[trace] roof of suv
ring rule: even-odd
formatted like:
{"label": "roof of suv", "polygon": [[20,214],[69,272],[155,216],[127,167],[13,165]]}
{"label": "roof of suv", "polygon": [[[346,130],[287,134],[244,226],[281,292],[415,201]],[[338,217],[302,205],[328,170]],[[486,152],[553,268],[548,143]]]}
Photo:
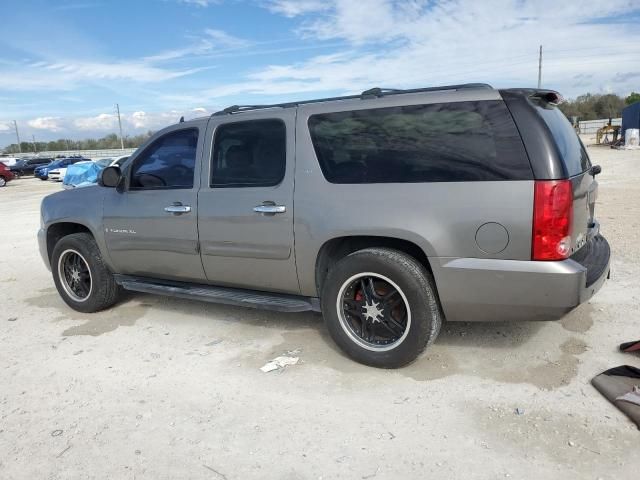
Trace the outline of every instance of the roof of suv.
{"label": "roof of suv", "polygon": [[336,101],[361,99],[361,100],[377,98],[393,95],[423,93],[429,92],[452,91],[476,89],[477,90],[494,90],[491,85],[483,83],[469,83],[453,85],[410,89],[395,89],[375,87],[364,91],[358,95],[353,95],[315,99],[274,104],[258,105],[234,105],[219,111],[212,114],[212,116],[220,116],[264,109],[296,107],[300,105],[322,103]]}

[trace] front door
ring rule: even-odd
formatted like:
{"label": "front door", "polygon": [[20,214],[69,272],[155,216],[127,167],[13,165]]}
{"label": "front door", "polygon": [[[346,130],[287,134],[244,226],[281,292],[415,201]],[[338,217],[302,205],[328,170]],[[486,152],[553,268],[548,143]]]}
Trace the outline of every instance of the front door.
{"label": "front door", "polygon": [[125,165],[126,186],[122,193],[113,188],[106,192],[104,203],[104,225],[106,241],[111,259],[118,273],[166,279],[201,282],[206,281],[198,249],[197,216],[197,193],[199,182],[200,161],[206,126],[206,120],[195,126],[184,127],[179,125],[165,131]]}
{"label": "front door", "polygon": [[213,117],[209,124],[208,138],[213,137],[213,141],[208,141],[203,160],[203,175],[198,199],[199,211],[198,224],[202,261],[208,281],[212,284],[291,293],[299,293],[293,246],[293,204],[295,137],[295,109],[253,113],[250,120],[238,120],[231,115],[224,117]]}

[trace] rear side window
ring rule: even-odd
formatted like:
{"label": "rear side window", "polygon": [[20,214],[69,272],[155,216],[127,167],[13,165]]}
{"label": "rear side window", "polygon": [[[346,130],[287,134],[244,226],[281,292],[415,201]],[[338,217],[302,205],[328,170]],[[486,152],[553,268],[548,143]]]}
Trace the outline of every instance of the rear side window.
{"label": "rear side window", "polygon": [[583,173],[591,167],[591,163],[584,147],[577,134],[566,117],[557,107],[551,106],[536,105],[536,110],[548,127],[553,137],[565,166],[570,177]]}
{"label": "rear side window", "polygon": [[286,129],[284,124],[281,120],[270,119],[239,122],[221,125],[216,129],[212,159],[211,187],[265,187],[278,185],[284,177],[286,166]]}
{"label": "rear side window", "polygon": [[502,101],[481,101],[392,107],[313,115],[308,122],[313,145],[325,178],[332,183],[396,183],[519,180],[533,179],[533,174],[519,134],[509,112]]}

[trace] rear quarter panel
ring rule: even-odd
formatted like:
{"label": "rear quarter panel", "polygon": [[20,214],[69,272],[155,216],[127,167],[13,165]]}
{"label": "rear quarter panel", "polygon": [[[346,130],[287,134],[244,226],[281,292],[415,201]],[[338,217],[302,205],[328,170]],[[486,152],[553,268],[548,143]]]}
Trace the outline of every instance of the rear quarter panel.
{"label": "rear quarter panel", "polygon": [[[323,175],[314,151],[308,127],[308,120],[311,115],[328,111],[340,111],[340,106],[304,105],[299,107],[297,123],[295,205],[294,229],[297,267],[302,294],[317,296],[315,277],[316,259],[321,246],[333,238],[358,235],[384,236],[407,240],[419,246],[430,259],[437,284],[440,260],[463,257],[529,260],[531,255],[531,227],[533,200],[533,181],[460,182],[375,184],[333,184],[328,182]],[[476,233],[479,227],[488,222],[498,222],[506,228],[509,238],[507,247],[499,253],[487,254],[476,245]],[[448,101],[447,95],[419,96],[413,100],[393,100],[386,98],[376,101],[375,107],[412,103],[419,104]],[[459,92],[453,97],[458,101],[489,99],[493,100],[494,91],[474,92],[474,95]],[[342,107],[343,110],[373,107],[362,101],[357,108],[353,104]]]}

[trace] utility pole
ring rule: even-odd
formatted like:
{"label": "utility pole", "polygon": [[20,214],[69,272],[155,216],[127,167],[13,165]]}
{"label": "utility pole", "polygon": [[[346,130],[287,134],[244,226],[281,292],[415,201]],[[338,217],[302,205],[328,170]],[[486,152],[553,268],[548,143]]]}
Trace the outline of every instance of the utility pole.
{"label": "utility pole", "polygon": [[17,139],[19,153],[22,153],[21,149],[21,145],[20,140],[17,123],[14,119],[14,126]]}
{"label": "utility pole", "polygon": [[36,145],[35,136],[36,135],[32,134],[32,138],[34,149],[34,153],[37,153],[37,149]]}
{"label": "utility pole", "polygon": [[118,117],[119,126],[120,136],[121,149],[124,150],[124,144],[122,130],[121,119],[120,115],[119,104],[116,104],[117,113]]}
{"label": "utility pole", "polygon": [[540,45],[539,50],[539,57],[538,76],[538,88],[541,88],[541,84],[542,66],[542,45]]}

